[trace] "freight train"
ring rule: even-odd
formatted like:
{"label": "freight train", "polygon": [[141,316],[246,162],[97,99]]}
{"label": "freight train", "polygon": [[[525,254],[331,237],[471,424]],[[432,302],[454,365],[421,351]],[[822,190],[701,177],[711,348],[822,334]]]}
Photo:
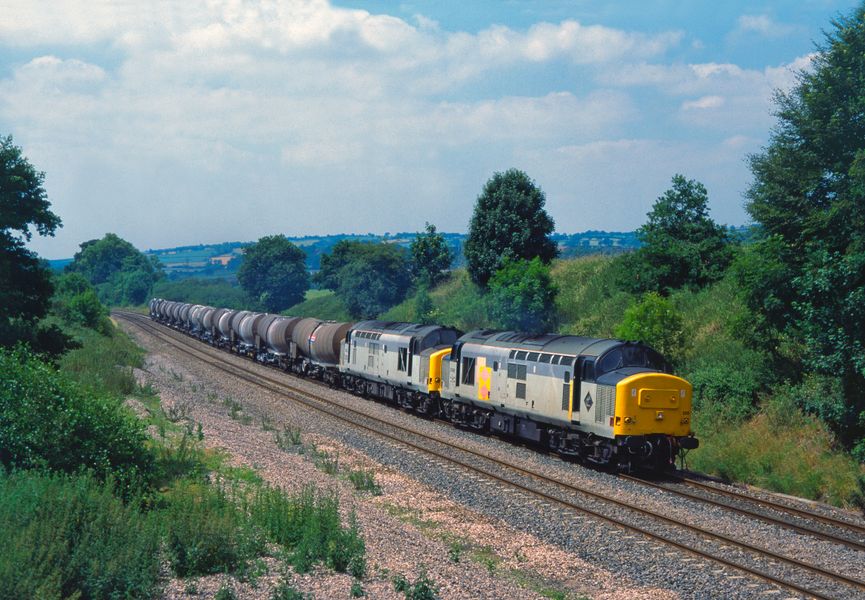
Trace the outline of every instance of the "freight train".
{"label": "freight train", "polygon": [[674,470],[676,457],[699,445],[691,430],[692,385],[671,373],[668,364],[660,354],[645,344],[618,340],[554,334],[534,335],[507,331],[475,330],[464,334],[452,327],[371,320],[349,323],[218,308],[154,299],[149,304],[151,318],[210,344],[300,376],[311,377],[362,396],[386,401],[418,414],[444,419],[464,428],[522,440],[569,458],[621,470],[645,469]]}

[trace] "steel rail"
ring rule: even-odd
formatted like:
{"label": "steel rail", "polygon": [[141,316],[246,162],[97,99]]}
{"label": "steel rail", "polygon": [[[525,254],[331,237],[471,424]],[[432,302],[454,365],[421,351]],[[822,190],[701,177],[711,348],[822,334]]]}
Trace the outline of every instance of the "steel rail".
{"label": "steel rail", "polygon": [[844,529],[856,534],[865,535],[865,526],[860,525],[807,510],[798,508],[763,498],[759,498],[746,494],[717,487],[694,479],[690,477],[678,477],[677,482],[721,495],[765,505],[773,509],[784,512],[804,518],[816,520],[837,528]]}
{"label": "steel rail", "polygon": [[[770,524],[790,529],[800,533],[817,537],[830,542],[845,545],[856,550],[865,551],[865,543],[819,530],[810,526],[795,523],[776,517],[703,496],[696,493],[659,484],[636,476],[625,474],[618,474],[619,478],[677,495],[685,497],[716,506],[763,521]],[[737,499],[749,500],[756,503],[760,501],[746,495],[733,496]]]}

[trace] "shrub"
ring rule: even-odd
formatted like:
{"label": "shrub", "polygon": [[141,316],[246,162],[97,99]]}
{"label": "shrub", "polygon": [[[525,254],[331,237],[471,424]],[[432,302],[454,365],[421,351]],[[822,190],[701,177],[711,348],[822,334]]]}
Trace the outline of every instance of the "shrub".
{"label": "shrub", "polygon": [[418,577],[414,582],[410,582],[401,574],[396,576],[393,581],[395,590],[404,594],[406,600],[434,600],[439,597],[439,590],[435,583],[429,577],[425,567],[421,567]]}
{"label": "shrub", "polygon": [[136,392],[136,382],[132,372],[132,367],[142,368],[143,364],[143,352],[122,332],[113,329],[109,335],[101,335],[92,331],[83,331],[83,347],[67,352],[59,362],[60,369],[70,377],[82,385],[102,393],[110,393],[122,398]]}
{"label": "shrub", "polygon": [[187,278],[171,281],[163,280],[156,283],[152,292],[155,297],[171,299],[177,301],[210,306],[226,306],[238,309],[256,310],[261,308],[257,301],[251,299],[239,285],[235,285],[224,279]]}
{"label": "shrub", "polygon": [[375,480],[375,472],[372,470],[357,469],[359,470],[351,470],[347,473],[347,477],[357,491],[367,491],[374,495],[381,495],[382,491],[380,487]]}
{"label": "shrub", "polygon": [[683,369],[684,375],[694,386],[694,410],[714,410],[716,414],[735,420],[744,418],[754,413],[758,404],[758,395],[767,387],[770,377],[767,359],[764,355],[746,347],[740,342],[721,337],[703,346],[703,352]]}
{"label": "shrub", "polygon": [[118,401],[92,391],[83,389],[25,350],[8,351],[0,350],[0,372],[4,373],[4,385],[0,387],[0,463],[7,468],[45,468],[71,473],[87,469],[103,480],[109,476],[116,479],[118,487],[126,493],[150,479],[154,472],[154,458],[146,443],[144,424],[129,413]]}
{"label": "shrub", "polygon": [[558,291],[550,277],[549,268],[541,262],[540,258],[536,257],[529,261],[505,259],[500,267],[488,281],[489,292],[487,298],[490,320],[499,328],[542,333],[553,329],[555,319],[555,298]]}
{"label": "shrub", "polygon": [[234,589],[228,581],[224,581],[214,597],[214,600],[237,600],[237,595],[234,590]]}
{"label": "shrub", "polygon": [[93,287],[85,277],[78,273],[67,273],[57,277],[55,283],[55,293],[52,299],[52,311],[67,322],[76,324],[105,333],[110,330],[111,325],[107,318],[108,310],[101,304]]}
{"label": "shrub", "polygon": [[186,424],[180,435],[171,438],[164,436],[156,446],[157,465],[156,469],[158,478],[161,483],[169,483],[177,479],[186,477],[195,479],[204,475],[206,470],[205,455],[201,443],[203,436],[198,423],[198,432],[196,433],[192,422]]}
{"label": "shrub", "polygon": [[714,411],[708,410],[699,413],[696,428],[701,438],[701,447],[688,455],[691,467],[728,478],[781,492],[843,505],[861,505],[865,471],[855,460],[836,449],[835,440],[825,424],[815,417],[805,414],[798,409],[793,401],[798,388],[791,386],[781,389],[773,399],[767,402],[753,418],[743,423],[732,423],[716,417]]}
{"label": "shrub", "polygon": [[29,472],[7,475],[0,473],[0,534],[4,543],[0,558],[0,598],[69,598],[78,595],[85,598],[149,598],[155,593],[160,569],[159,530],[153,514],[146,514],[137,509],[138,501],[124,503],[116,497],[112,482],[102,483],[89,476],[74,476]]}
{"label": "shrub", "polygon": [[624,313],[623,322],[614,330],[617,336],[629,340],[645,342],[660,352],[671,362],[675,363],[682,354],[684,344],[686,339],[684,331],[682,318],[670,301],[655,292],[649,292],[643,296],[641,300],[632,304]]}
{"label": "shrub", "polygon": [[278,431],[274,432],[274,439],[278,448],[285,451],[291,451],[302,446],[302,438],[300,429],[291,427],[285,426],[282,432]]}
{"label": "shrub", "polygon": [[265,542],[251,525],[240,503],[242,499],[223,487],[190,481],[180,482],[170,491],[166,510],[166,544],[172,569],[180,577],[201,574],[232,572],[263,551]]}
{"label": "shrub", "polygon": [[333,495],[318,495],[313,488],[307,488],[294,497],[288,497],[278,488],[262,487],[257,490],[249,508],[253,523],[264,531],[270,540],[281,545],[292,552],[290,561],[298,572],[306,572],[314,563],[321,562],[339,572],[348,572],[358,578],[363,577],[365,570],[365,547],[353,516],[347,528],[342,526],[339,514],[338,499]]}
{"label": "shrub", "polygon": [[286,581],[282,580],[274,590],[271,596],[271,600],[305,600],[310,597],[298,591]]}

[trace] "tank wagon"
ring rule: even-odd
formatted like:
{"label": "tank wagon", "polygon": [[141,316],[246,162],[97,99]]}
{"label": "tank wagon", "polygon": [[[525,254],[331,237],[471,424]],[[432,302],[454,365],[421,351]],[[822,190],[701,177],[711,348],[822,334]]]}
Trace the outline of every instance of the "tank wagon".
{"label": "tank wagon", "polygon": [[634,468],[671,469],[678,454],[699,446],[691,431],[692,385],[671,373],[665,358],[645,344],[620,340],[549,334],[539,335],[479,329],[465,334],[446,326],[368,320],[353,324],[178,303],[153,298],[150,304],[150,317],[211,344],[300,376],[312,377],[360,395],[385,401],[422,415],[438,417],[468,429],[522,440],[584,462],[627,470]]}

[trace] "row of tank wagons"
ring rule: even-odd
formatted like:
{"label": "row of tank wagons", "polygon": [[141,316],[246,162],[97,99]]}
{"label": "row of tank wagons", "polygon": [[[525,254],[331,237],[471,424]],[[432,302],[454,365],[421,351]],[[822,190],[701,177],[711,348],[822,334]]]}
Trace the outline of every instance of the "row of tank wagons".
{"label": "row of tank wagons", "polygon": [[151,318],[221,348],[235,352],[298,374],[319,376],[327,380],[339,364],[340,346],[352,324],[348,323],[237,310],[153,299],[149,305]]}

